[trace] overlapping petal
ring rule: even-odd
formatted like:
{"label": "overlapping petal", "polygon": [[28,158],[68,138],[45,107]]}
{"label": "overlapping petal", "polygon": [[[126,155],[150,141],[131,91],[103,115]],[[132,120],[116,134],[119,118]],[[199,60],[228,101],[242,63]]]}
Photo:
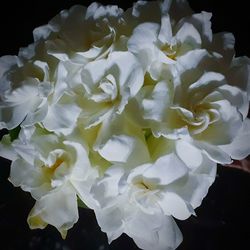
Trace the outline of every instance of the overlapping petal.
{"label": "overlapping petal", "polygon": [[44,228],[49,224],[54,225],[65,239],[67,232],[78,220],[78,199],[94,211],[99,225],[108,236],[109,244],[123,233],[131,237],[140,249],[175,250],[183,239],[174,219],[184,220],[195,214],[195,210],[201,203],[215,179],[217,163],[228,164],[234,159],[240,160],[249,156],[250,123],[248,118],[249,106],[249,57],[235,57],[233,34],[224,32],[213,35],[211,27],[211,13],[205,12],[194,14],[186,0],[139,1],[125,12],[117,6],[93,3],[88,7],[76,5],[68,10],[63,10],[46,25],[36,28],[33,33],[35,42],[20,50],[18,56],[5,56],[0,58],[0,128],[8,129],[10,134],[2,137],[0,145],[0,155],[12,161],[9,181],[31,194],[36,201],[28,217],[30,228]]}

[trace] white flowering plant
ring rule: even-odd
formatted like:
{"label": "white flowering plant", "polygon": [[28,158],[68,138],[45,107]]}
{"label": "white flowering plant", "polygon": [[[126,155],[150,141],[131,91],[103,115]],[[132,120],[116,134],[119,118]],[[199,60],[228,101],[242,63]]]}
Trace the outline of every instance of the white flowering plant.
{"label": "white flowering plant", "polygon": [[250,97],[250,59],[246,57],[235,57],[234,36],[226,32],[213,34],[211,27],[211,14],[206,12],[194,13],[186,0],[140,1],[124,12],[119,6],[93,3],[88,7],[77,5],[62,11],[45,25],[37,28],[33,31],[34,42],[25,48],[21,48],[17,56],[4,56],[0,58],[0,129],[7,129],[8,133],[2,137],[0,144],[0,156],[12,160],[9,179],[14,186],[20,187],[35,199],[35,204],[28,216],[28,223],[31,229],[44,228],[49,224],[57,228],[63,239],[78,220],[78,206],[83,206],[93,210],[102,231],[106,233],[110,243],[124,233],[131,237],[139,248],[147,250],[167,250],[176,249],[182,241],[182,235],[174,219],[184,220],[195,214],[195,210],[201,203],[215,179],[217,164],[230,164],[235,160],[245,159],[250,153],[250,121],[247,117]]}

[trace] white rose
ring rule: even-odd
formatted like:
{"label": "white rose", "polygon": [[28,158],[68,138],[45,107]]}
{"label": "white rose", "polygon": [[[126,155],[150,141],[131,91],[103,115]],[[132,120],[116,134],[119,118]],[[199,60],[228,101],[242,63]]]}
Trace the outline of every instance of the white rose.
{"label": "white rose", "polygon": [[89,207],[93,206],[94,202],[90,196],[90,187],[97,176],[97,170],[91,167],[88,156],[88,152],[83,144],[79,143],[79,140],[68,137],[67,138],[59,137],[53,134],[37,128],[34,131],[23,129],[18,140],[13,141],[13,148],[17,155],[11,164],[10,181],[16,186],[20,186],[23,190],[31,193],[32,197],[36,199],[36,202],[28,217],[28,222],[31,228],[43,228],[50,224],[56,227],[60,232],[63,238],[66,237],[67,230],[71,228],[78,219],[77,196]]}
{"label": "white rose", "polygon": [[109,243],[124,233],[132,237],[136,244],[143,249],[176,249],[182,240],[181,234],[171,215],[179,219],[184,220],[194,213],[194,208],[200,205],[201,201],[206,194],[210,185],[214,182],[217,165],[204,156],[202,164],[191,171],[173,152],[160,158],[153,164],[149,163],[133,168],[130,172],[126,172],[127,166],[125,165],[114,166],[108,170],[104,176],[98,183],[93,186],[92,191],[93,197],[99,202],[99,206],[94,209],[97,220],[102,230],[107,233]]}

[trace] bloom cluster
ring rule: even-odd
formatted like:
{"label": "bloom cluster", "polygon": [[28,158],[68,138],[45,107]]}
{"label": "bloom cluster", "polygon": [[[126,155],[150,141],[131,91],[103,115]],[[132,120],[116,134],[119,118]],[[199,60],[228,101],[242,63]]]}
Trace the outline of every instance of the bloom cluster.
{"label": "bloom cluster", "polygon": [[4,56],[0,58],[0,129],[6,129],[10,132],[1,139],[0,155],[11,160],[10,181],[32,195],[36,202],[28,217],[29,228],[44,228],[49,224],[55,226],[64,238],[68,231],[77,221],[79,201],[94,210],[98,223],[110,242],[124,233],[133,238],[138,247],[147,250],[165,250],[176,249],[182,240],[182,235],[174,219],[184,220],[195,214],[195,210],[201,203],[215,179],[217,164],[229,164],[234,159],[244,159],[250,152],[250,122],[247,118],[250,92],[250,59],[246,57],[235,57],[233,35],[229,33],[213,34],[211,28],[211,14],[206,12],[195,14],[185,0],[169,0],[150,2],[139,0],[127,12],[114,5],[105,6],[93,2],[88,8],[78,5],[62,11],[47,24],[34,30],[34,43],[20,50],[18,56]]}

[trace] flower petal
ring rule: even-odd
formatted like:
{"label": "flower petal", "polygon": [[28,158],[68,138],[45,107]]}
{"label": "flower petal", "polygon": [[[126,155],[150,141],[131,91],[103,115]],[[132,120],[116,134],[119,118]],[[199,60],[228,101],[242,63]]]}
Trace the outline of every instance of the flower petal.
{"label": "flower petal", "polygon": [[194,214],[194,210],[191,205],[187,204],[180,196],[175,193],[171,192],[167,192],[160,198],[162,198],[159,202],[160,205],[166,215],[171,215],[180,220],[184,220],[188,218],[193,214]]}
{"label": "flower petal", "polygon": [[128,41],[128,50],[134,53],[137,53],[141,50],[146,48],[150,49],[151,48],[153,43],[156,42],[158,34],[160,28],[159,24],[153,23],[145,23],[138,25],[134,30],[132,35]]}
{"label": "flower petal", "polygon": [[250,153],[250,143],[249,145],[250,137],[250,119],[247,118],[243,123],[243,124],[237,135],[231,143],[227,145],[223,145],[219,147],[228,154],[234,159],[239,160],[241,160],[247,157]]}
{"label": "flower petal", "polygon": [[13,150],[11,139],[9,134],[3,136],[0,142],[0,156],[10,160],[13,161],[17,158],[17,155],[14,149]]}
{"label": "flower petal", "polygon": [[221,149],[220,148],[219,146],[208,144],[210,143],[202,142],[197,142],[196,145],[203,150],[204,153],[212,160],[218,163],[225,164],[230,164],[232,161],[231,157]]}
{"label": "flower petal", "polygon": [[199,48],[201,44],[202,43],[200,34],[199,33],[195,27],[192,24],[188,23],[184,23],[180,28],[176,34],[176,39],[181,43],[185,43],[190,44],[194,46],[194,48]]}
{"label": "flower petal", "polygon": [[67,234],[67,230],[73,227],[73,225],[77,222],[78,218],[77,198],[75,192],[69,186],[65,186],[62,188],[60,188],[49,193],[38,200],[28,216],[28,222],[31,229],[40,228],[44,228],[46,224],[50,224],[56,227],[61,234],[64,239]]}
{"label": "flower petal", "polygon": [[248,95],[248,99],[250,100],[250,59],[247,57],[239,57],[233,59],[231,68],[227,74],[226,76],[229,84],[240,88],[244,91],[246,91]]}
{"label": "flower petal", "polygon": [[171,183],[184,176],[187,172],[187,166],[175,155],[177,154],[171,153],[173,154],[166,155],[159,158],[152,166],[147,169],[143,175],[144,178],[149,179],[155,179],[158,185],[167,185]]}
{"label": "flower petal", "polygon": [[180,158],[187,166],[191,168],[195,168],[201,165],[203,159],[201,151],[195,147],[192,143],[187,142],[184,140],[181,139],[176,141],[176,152],[177,154]]}
{"label": "flower petal", "polygon": [[80,107],[78,107],[75,102],[74,104],[75,97],[70,94],[64,94],[57,103],[54,104],[49,107],[48,112],[46,117],[43,121],[43,126],[50,131],[60,132],[64,134],[68,134],[71,133],[75,126],[78,117],[81,111]]}
{"label": "flower petal", "polygon": [[161,223],[155,228],[151,226],[155,226],[155,221],[159,221],[155,215],[151,215],[143,213],[138,213],[136,217],[126,226],[125,233],[131,237],[135,242],[139,248],[147,250],[153,250],[151,249],[159,250],[172,249],[176,249],[181,242],[182,241],[182,237],[181,233],[176,224],[172,218],[167,216],[160,216]]}
{"label": "flower petal", "polygon": [[170,17],[169,15],[164,15],[161,19],[161,26],[158,37],[159,41],[163,43],[163,44],[168,43],[166,44],[171,44],[172,40],[172,29]]}

